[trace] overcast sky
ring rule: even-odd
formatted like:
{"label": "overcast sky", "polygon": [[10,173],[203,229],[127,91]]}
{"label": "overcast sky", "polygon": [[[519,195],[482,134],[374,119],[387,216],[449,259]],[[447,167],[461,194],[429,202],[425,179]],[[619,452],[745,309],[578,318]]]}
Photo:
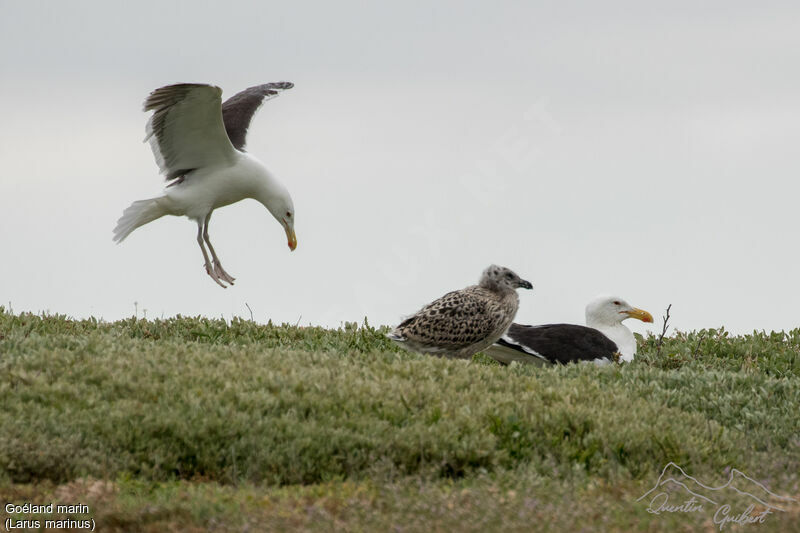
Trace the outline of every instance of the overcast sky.
{"label": "overcast sky", "polygon": [[[585,303],[599,293],[615,294],[656,315],[655,332],[665,307],[672,303],[672,326],[685,330],[723,326],[737,333],[797,328],[798,278],[800,86],[800,4],[793,2],[393,2],[131,2],[0,1],[0,304],[19,310],[116,319],[146,310],[148,318],[174,315],[249,316],[248,303],[257,320],[335,326],[367,316],[372,324],[392,324],[445,292],[472,284],[489,263],[506,265],[534,283],[534,291],[522,291],[518,323],[582,322]],[[223,291],[204,272],[193,221],[168,216],[139,229],[120,245],[112,244],[112,229],[123,210],[134,200],[156,196],[164,186],[144,136],[143,98],[154,88],[176,82],[211,82],[223,88],[225,98],[253,84],[289,79],[297,86],[263,105],[251,127],[247,148],[284,182],[295,200],[298,249],[290,253],[282,229],[261,205],[250,200],[216,211],[209,230],[213,244],[237,285]],[[627,322],[635,332],[647,332],[645,324]]]}

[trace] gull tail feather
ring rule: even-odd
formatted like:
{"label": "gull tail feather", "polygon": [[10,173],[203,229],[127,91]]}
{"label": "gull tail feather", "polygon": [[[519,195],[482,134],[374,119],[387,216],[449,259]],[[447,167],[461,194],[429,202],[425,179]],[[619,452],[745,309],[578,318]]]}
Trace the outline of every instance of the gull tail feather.
{"label": "gull tail feather", "polygon": [[163,208],[160,197],[133,202],[129,207],[125,209],[116,226],[113,231],[114,235],[113,240],[118,243],[122,242],[129,234],[139,227],[155,220],[169,213]]}

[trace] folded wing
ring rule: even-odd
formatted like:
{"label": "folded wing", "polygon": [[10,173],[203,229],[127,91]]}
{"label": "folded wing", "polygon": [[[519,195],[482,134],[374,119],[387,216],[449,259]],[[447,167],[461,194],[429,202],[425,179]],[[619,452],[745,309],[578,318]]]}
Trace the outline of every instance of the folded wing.
{"label": "folded wing", "polygon": [[460,291],[454,291],[427,305],[416,314],[403,322],[396,328],[406,340],[421,344],[436,346],[441,351],[461,349],[483,340],[500,326],[503,321],[502,313],[497,304],[484,298],[473,287]]}
{"label": "folded wing", "polygon": [[565,364],[571,362],[585,361],[614,360],[614,355],[617,351],[616,344],[599,331],[595,329],[583,326],[570,324],[554,324],[535,326],[512,324],[506,333],[498,342],[501,346],[513,349],[539,359],[555,363]]}

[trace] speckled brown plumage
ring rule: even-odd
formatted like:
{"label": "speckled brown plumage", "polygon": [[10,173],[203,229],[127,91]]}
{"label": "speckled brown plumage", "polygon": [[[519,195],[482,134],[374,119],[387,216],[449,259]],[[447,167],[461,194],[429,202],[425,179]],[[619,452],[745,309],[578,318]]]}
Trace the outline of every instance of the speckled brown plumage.
{"label": "speckled brown plumage", "polygon": [[484,272],[480,284],[449,293],[422,308],[419,312],[405,320],[389,334],[390,338],[409,350],[448,357],[467,358],[497,341],[511,324],[518,309],[519,301],[515,288],[531,288],[530,283],[521,279],[509,269],[492,265]]}

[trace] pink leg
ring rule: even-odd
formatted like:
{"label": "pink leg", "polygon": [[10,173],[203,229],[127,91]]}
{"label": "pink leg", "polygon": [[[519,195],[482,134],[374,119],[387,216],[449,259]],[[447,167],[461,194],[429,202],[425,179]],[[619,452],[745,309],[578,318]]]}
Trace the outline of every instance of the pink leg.
{"label": "pink leg", "polygon": [[203,225],[198,222],[198,230],[197,241],[199,245],[203,255],[204,259],[204,263],[207,274],[219,285],[224,288],[227,288],[221,280],[217,273],[215,272],[209,259],[208,254],[205,248],[203,240]]}
{"label": "pink leg", "polygon": [[224,270],[219,259],[216,254],[209,238],[208,231],[208,226],[210,221],[211,213],[209,213],[206,218],[204,223],[203,236],[213,260],[213,269],[218,278],[227,282],[233,286],[235,279]]}

